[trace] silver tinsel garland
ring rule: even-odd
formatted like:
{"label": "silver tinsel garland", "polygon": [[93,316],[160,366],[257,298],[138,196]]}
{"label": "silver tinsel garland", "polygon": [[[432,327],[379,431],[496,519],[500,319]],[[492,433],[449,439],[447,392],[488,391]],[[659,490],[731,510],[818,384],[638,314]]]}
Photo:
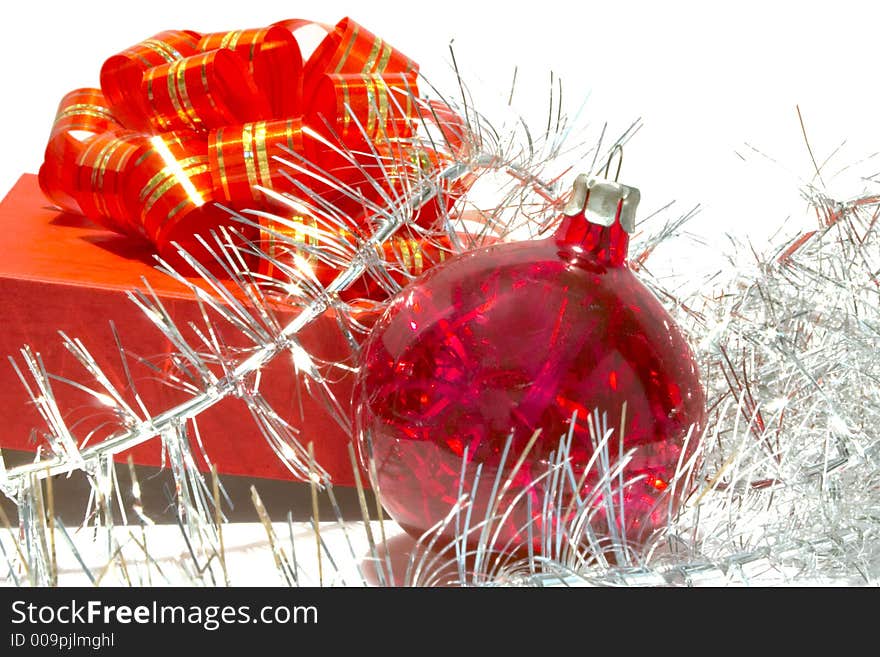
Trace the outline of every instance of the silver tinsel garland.
{"label": "silver tinsel garland", "polygon": [[[359,584],[367,581],[348,532],[365,532],[377,583],[417,585],[701,585],[823,583],[877,583],[880,572],[880,476],[877,428],[880,424],[880,248],[877,229],[880,195],[840,202],[809,186],[804,191],[820,222],[816,230],[757,249],[734,240],[716,274],[703,280],[656,277],[649,266],[667,250],[687,248],[685,225],[695,212],[670,219],[668,207],[641,221],[630,248],[632,265],[691,337],[708,392],[710,422],[694,456],[680,465],[670,488],[686,486],[685,503],[664,530],[636,549],[622,532],[598,538],[588,522],[595,512],[623,515],[621,461],[607,453],[615,424],[597,413],[591,420],[598,495],[582,500],[566,454],[570,438],[562,435],[554,466],[545,475],[549,487],[542,526],[556,528],[529,557],[499,557],[492,531],[504,517],[505,508],[491,508],[485,518],[470,517],[467,493],[477,482],[461,481],[460,501],[445,520],[456,526],[459,540],[441,549],[431,531],[412,548],[405,574],[394,573],[383,545],[385,522],[371,523],[363,491],[359,486],[363,526],[343,524],[333,487],[308,445],[319,438],[294,428],[260,393],[260,370],[277,355],[290,355],[297,376],[347,431],[352,432],[346,400],[334,399],[330,382],[351,367],[366,330],[338,293],[362,275],[371,276],[390,295],[400,289],[389,272],[409,274],[406,261],[380,261],[375,247],[401,231],[424,241],[446,237],[456,253],[475,247],[486,239],[529,239],[551,230],[575,172],[600,172],[613,152],[636,132],[638,122],[610,144],[603,134],[590,138],[563,114],[558,87],[552,82],[547,126],[534,133],[506,106],[490,118],[462,82],[459,101],[445,100],[463,116],[468,127],[466,157],[442,146],[443,134],[425,124],[416,142],[445,152],[451,164],[430,171],[411,165],[399,194],[369,205],[375,222],[366,232],[304,187],[296,198],[275,194],[276,200],[317,217],[313,238],[299,243],[281,232],[274,237],[297,255],[284,261],[243,239],[235,224],[255,224],[259,212],[232,215],[230,225],[203,240],[230,277],[223,283],[187,254],[181,253],[204,280],[196,286],[163,262],[158,266],[190,289],[203,308],[201,326],[177,326],[157,296],[133,291],[130,297],[174,346],[167,383],[190,394],[180,406],[148,413],[127,371],[109,376],[79,340],[64,335],[64,343],[84,367],[83,381],[60,380],[46,371],[37,353],[25,347],[15,369],[45,421],[45,446],[31,464],[6,469],[0,455],[0,490],[18,506],[18,532],[11,527],[0,541],[9,583],[41,585],[58,583],[57,550],[70,548],[93,583],[102,579],[85,565],[68,530],[53,513],[51,475],[83,472],[92,486],[82,524],[106,541],[108,565],[117,562],[130,583],[136,580],[122,555],[140,550],[143,582],[162,570],[150,554],[145,533],[114,525],[114,516],[133,513],[141,529],[152,522],[143,509],[135,468],[131,466],[134,490],[120,491],[113,456],[145,441],[160,440],[174,481],[179,527],[187,550],[179,565],[190,583],[236,583],[236,574],[227,572],[223,538],[222,481],[199,471],[194,450],[201,450],[198,415],[222,399],[235,396],[294,477],[311,482],[313,497],[329,495],[350,553],[334,554],[322,540],[316,502],[312,516],[320,582],[323,559],[338,573],[344,560],[354,562]],[[52,392],[56,385],[70,385],[101,400],[112,412],[113,429],[97,442],[78,434]],[[333,315],[352,346],[351,360],[325,363],[298,342],[298,333],[325,312]],[[301,582],[291,522],[288,548],[254,489],[253,502],[282,583]],[[410,223],[414,211],[464,175],[477,179],[467,194],[429,230]],[[321,286],[303,255],[318,258],[341,272],[330,285]],[[291,153],[277,154],[278,167],[324,176]],[[245,265],[246,256],[271,260],[276,277],[260,277]],[[299,313],[283,326],[274,309],[279,298]],[[236,331],[247,346],[233,348],[216,336]],[[553,522],[553,517],[571,517],[562,500],[575,506],[575,521]],[[339,183],[338,189],[352,198],[359,193]],[[117,389],[113,380],[128,380],[129,389]]]}

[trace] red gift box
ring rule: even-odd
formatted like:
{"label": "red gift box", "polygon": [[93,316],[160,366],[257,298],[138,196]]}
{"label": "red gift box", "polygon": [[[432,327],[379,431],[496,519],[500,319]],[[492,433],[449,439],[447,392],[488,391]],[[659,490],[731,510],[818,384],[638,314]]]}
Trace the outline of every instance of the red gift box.
{"label": "red gift box", "polygon": [[[16,356],[25,344],[39,353],[48,372],[75,381],[89,381],[83,367],[64,346],[58,332],[80,339],[119,390],[127,387],[117,344],[110,326],[111,319],[125,348],[161,368],[173,346],[126,296],[127,290],[146,289],[144,278],[180,327],[202,317],[197,303],[185,287],[155,269],[150,245],[97,227],[84,218],[63,213],[49,207],[38,186],[36,175],[24,174],[0,205],[0,306],[5,310],[0,339],[0,353]],[[278,357],[262,373],[260,392],[277,412],[300,431],[301,444],[314,443],[315,458],[338,486],[354,484],[348,449],[350,437],[296,379],[290,358]],[[198,417],[198,427],[205,451],[220,473],[290,480],[293,476],[267,443],[243,401],[229,397]],[[45,426],[10,364],[0,368],[0,415],[5,421],[0,433],[0,448],[35,451],[45,441],[39,431]],[[78,438],[83,439],[93,427],[97,432],[89,445],[107,433],[107,410],[96,398],[58,380],[52,385],[60,406]],[[139,394],[153,416],[187,398],[185,394],[162,383],[154,370],[127,359]],[[350,352],[333,318],[323,315],[300,334],[302,345],[326,359],[339,359]],[[161,441],[154,439],[116,457],[125,461],[130,453],[137,465],[161,465]],[[333,394],[346,407],[351,397],[352,376],[347,376],[333,384]],[[294,316],[296,309],[277,310],[278,319],[284,324]],[[193,451],[201,468],[208,468],[195,445]]]}

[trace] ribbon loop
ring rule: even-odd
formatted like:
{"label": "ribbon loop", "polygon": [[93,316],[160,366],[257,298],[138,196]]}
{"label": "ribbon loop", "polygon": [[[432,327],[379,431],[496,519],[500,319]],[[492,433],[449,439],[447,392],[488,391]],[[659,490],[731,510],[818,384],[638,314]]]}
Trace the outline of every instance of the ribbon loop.
{"label": "ribbon loop", "polygon": [[133,129],[148,130],[150,126],[146,119],[148,113],[140,90],[144,73],[152,67],[172,62],[198,53],[199,34],[191,31],[163,31],[109,58],[102,67],[100,77],[101,87],[114,113],[125,126]]}
{"label": "ribbon loop", "polygon": [[39,179],[43,193],[52,201],[66,211],[78,214],[85,214],[73,194],[77,172],[75,167],[65,165],[70,162],[76,161],[83,149],[84,142],[98,134],[122,127],[112,113],[103,93],[98,89],[84,88],[72,91],[63,98],[59,105],[46,150],[45,159],[40,171]]}
{"label": "ribbon loop", "polygon": [[142,225],[137,221],[139,209],[133,202],[127,188],[132,167],[147,142],[148,137],[142,133],[123,129],[100,133],[87,141],[77,159],[75,193],[82,214],[103,226],[119,232],[145,236]]}
{"label": "ribbon loop", "polygon": [[263,28],[208,34],[203,36],[198,46],[201,51],[209,51],[222,48],[232,49],[248,61],[248,71],[252,77],[257,88],[265,94],[271,108],[271,117],[286,117],[301,114],[300,104],[303,62],[299,46],[291,30],[276,25]]}

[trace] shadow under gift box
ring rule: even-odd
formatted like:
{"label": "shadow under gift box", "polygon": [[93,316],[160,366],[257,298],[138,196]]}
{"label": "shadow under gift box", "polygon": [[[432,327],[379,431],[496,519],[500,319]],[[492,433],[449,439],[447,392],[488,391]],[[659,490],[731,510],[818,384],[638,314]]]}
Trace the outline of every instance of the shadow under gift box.
{"label": "shadow under gift box", "polygon": [[[14,355],[21,367],[20,349],[27,344],[40,355],[48,373],[89,385],[89,375],[63,343],[59,331],[82,342],[134,410],[139,408],[130,393],[110,323],[114,323],[124,349],[161,368],[168,368],[172,344],[125,294],[134,289],[145,290],[144,277],[179,327],[191,321],[202,326],[201,312],[193,295],[186,288],[155,269],[150,245],[101,229],[83,218],[65,214],[47,205],[34,175],[24,174],[0,205],[0,356]],[[349,436],[295,378],[291,357],[280,355],[264,370],[259,390],[270,405],[299,432],[301,445],[313,442],[316,461],[330,474],[335,485],[354,485],[348,450]],[[227,397],[198,417],[198,426],[206,453],[222,474],[293,480],[293,476],[268,444],[243,401]],[[6,357],[0,367],[0,448],[33,452],[46,441],[41,436],[46,426]],[[53,389],[65,418],[79,441],[97,428],[89,446],[112,432],[112,412],[97,399],[60,381],[53,381]],[[163,383],[155,371],[130,357],[127,361],[139,394],[151,415],[156,415],[190,396]],[[350,353],[334,318],[325,314],[298,335],[304,347],[320,358],[338,360]],[[161,441],[156,438],[115,457],[123,463],[131,453],[135,464],[154,466],[162,464]],[[351,397],[352,377],[347,375],[331,388],[345,409]],[[232,345],[242,341],[235,329],[218,318],[215,326],[226,330],[222,337]],[[287,324],[298,312],[293,309],[275,310],[280,323]],[[192,437],[192,450],[200,469],[209,469]]]}

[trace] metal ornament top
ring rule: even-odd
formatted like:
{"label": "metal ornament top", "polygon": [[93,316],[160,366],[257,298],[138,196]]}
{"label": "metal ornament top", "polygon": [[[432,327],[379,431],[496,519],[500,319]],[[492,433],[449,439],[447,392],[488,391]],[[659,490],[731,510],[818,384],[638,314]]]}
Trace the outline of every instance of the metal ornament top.
{"label": "metal ornament top", "polygon": [[591,177],[586,174],[579,174],[574,181],[572,196],[562,212],[569,217],[583,212],[586,220],[591,223],[609,227],[618,219],[623,230],[630,234],[635,230],[635,216],[640,197],[640,190],[603,178]]}

